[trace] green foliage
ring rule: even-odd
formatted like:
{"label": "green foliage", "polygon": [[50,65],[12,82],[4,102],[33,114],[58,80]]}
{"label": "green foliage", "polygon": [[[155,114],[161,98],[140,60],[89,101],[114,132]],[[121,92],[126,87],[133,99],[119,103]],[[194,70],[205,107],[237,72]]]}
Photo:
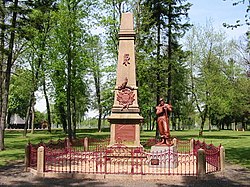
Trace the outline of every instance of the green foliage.
{"label": "green foliage", "polygon": [[[224,128],[224,124],[236,122],[239,116],[243,116],[248,113],[249,103],[249,94],[246,94],[246,90],[249,90],[249,82],[241,65],[233,58],[239,57],[233,41],[227,41],[224,33],[214,30],[211,24],[204,28],[200,27],[194,27],[187,40],[187,46],[191,53],[188,63],[190,70],[190,92],[195,101],[196,107],[200,114],[202,120],[201,125],[202,130],[206,119],[207,118],[212,120],[212,124],[216,125],[220,128]],[[245,85],[242,85],[243,81]]]}
{"label": "green foliage", "polygon": [[41,124],[41,122],[45,121],[45,115],[42,113],[38,111],[36,111],[35,114],[35,119],[34,124]]}
{"label": "green foliage", "polygon": [[116,62],[118,59],[118,37],[119,27],[121,16],[122,13],[131,10],[132,2],[134,1],[128,0],[119,0],[115,1],[111,0],[106,0],[99,6],[101,11],[103,11],[102,15],[100,15],[100,20],[99,24],[103,27],[105,28],[105,48],[107,52],[107,55]]}
{"label": "green foliage", "polygon": [[32,77],[31,73],[29,70],[23,69],[17,69],[11,79],[10,89],[9,100],[8,110],[9,114],[18,114],[20,117],[25,118],[26,114],[27,108],[29,105],[29,101],[30,93],[33,89],[33,88],[32,84],[30,84]]}
{"label": "green foliage", "polygon": [[[87,110],[89,102],[88,94],[88,78],[86,77],[89,58],[88,49],[86,44],[90,38],[89,31],[89,24],[84,22],[89,19],[89,12],[94,3],[89,1],[82,3],[72,0],[70,1],[61,1],[58,6],[58,11],[53,14],[53,21],[55,24],[51,34],[50,42],[51,44],[50,56],[51,60],[48,67],[53,89],[54,89],[52,95],[55,102],[55,114],[60,116],[58,118],[63,125],[66,132],[71,126],[70,116],[72,116],[74,126],[77,119],[82,117]],[[66,116],[68,117],[66,122]]]}

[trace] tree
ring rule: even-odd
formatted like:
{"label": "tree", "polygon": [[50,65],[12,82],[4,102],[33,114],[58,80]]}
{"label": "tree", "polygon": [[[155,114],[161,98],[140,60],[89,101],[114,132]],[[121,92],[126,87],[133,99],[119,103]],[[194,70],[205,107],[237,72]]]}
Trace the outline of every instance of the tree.
{"label": "tree", "polygon": [[[0,76],[1,76],[0,80],[1,86],[0,90],[1,90],[1,101],[0,128],[0,151],[5,149],[4,144],[4,130],[6,123],[6,119],[7,113],[9,89],[11,74],[11,69],[15,61],[15,59],[13,59],[14,47],[16,37],[17,17],[18,11],[20,11],[18,8],[18,0],[15,0],[12,7],[11,5],[9,8],[12,11],[11,22],[9,26],[10,35],[9,35],[8,39],[5,40],[7,23],[5,23],[6,15],[5,13],[6,9],[5,3],[6,2],[2,1],[1,6],[1,16],[4,16],[1,20],[1,54],[1,65],[0,69],[1,73]],[[6,68],[2,68],[4,64],[6,64]],[[5,50],[5,45],[6,47],[8,42],[8,48],[7,46]]]}
{"label": "tree", "polygon": [[[173,93],[172,94],[173,86],[173,80],[179,81],[182,79],[173,79],[173,75],[183,66],[182,62],[185,57],[184,52],[178,43],[178,39],[182,37],[185,32],[190,26],[183,18],[187,18],[187,12],[192,4],[184,3],[186,1],[141,1],[142,8],[138,9],[140,11],[141,18],[137,18],[137,26],[141,27],[136,29],[139,30],[137,44],[137,56],[139,84],[140,103],[152,103],[152,101],[146,101],[149,99],[155,98],[154,103],[149,105],[154,106],[158,103],[160,97],[167,97],[168,102],[171,102]],[[145,71],[149,72],[147,69],[151,70],[149,74],[144,75]],[[150,109],[146,107],[146,112]],[[145,76],[149,76],[146,79]]]}
{"label": "tree", "polygon": [[[102,42],[100,36],[94,35],[96,36],[92,36],[87,40],[86,47],[88,50],[89,63],[88,66],[89,72],[90,74],[93,79],[93,84],[91,81],[90,84],[90,89],[94,94],[94,98],[92,101],[93,105],[92,106],[93,108],[98,110],[98,131],[101,131],[101,126],[103,117],[108,115],[110,113],[112,106],[112,101],[113,99],[111,90],[114,89],[114,75],[113,77],[115,70],[114,65],[111,63],[105,63],[105,60],[107,57],[104,52]],[[91,85],[94,84],[94,91]]]}
{"label": "tree", "polygon": [[87,64],[87,52],[84,47],[85,41],[88,37],[87,31],[88,25],[84,22],[88,19],[89,13],[94,2],[87,1],[83,3],[75,0],[64,0],[59,3],[59,9],[58,13],[54,14],[54,18],[57,22],[55,27],[53,30],[53,37],[51,37],[52,46],[53,50],[50,55],[53,60],[50,65],[51,69],[50,73],[53,86],[55,90],[54,97],[55,95],[55,106],[59,112],[64,129],[67,133],[70,140],[76,136],[77,108],[82,112],[86,111],[88,98],[87,87],[85,79]]}
{"label": "tree", "polygon": [[32,84],[29,83],[32,82],[32,76],[30,71],[25,69],[16,69],[14,74],[11,79],[11,80],[9,95],[8,114],[9,118],[8,116],[9,119],[11,115],[18,114],[21,118],[25,118],[26,116],[26,111],[29,105],[29,98],[31,90],[33,90]]}
{"label": "tree", "polygon": [[105,28],[105,35],[106,33],[105,41],[106,45],[105,46],[107,53],[111,57],[109,58],[113,59],[115,63],[118,59],[118,39],[119,25],[122,13],[128,11],[132,9],[132,2],[129,0],[105,0],[101,7],[99,8],[104,12],[100,17],[100,25]]}
{"label": "tree", "polygon": [[0,8],[0,45],[0,86],[0,107],[1,105],[0,110],[0,150],[3,150],[4,148],[4,122],[2,116],[3,96],[3,84],[4,79],[3,75],[4,75],[3,69],[3,65],[5,61],[5,1],[1,1]]}
{"label": "tree", "polygon": [[28,14],[24,17],[25,21],[29,23],[25,25],[24,36],[28,42],[29,47],[26,52],[26,57],[29,61],[29,65],[33,74],[32,82],[33,88],[30,92],[29,105],[27,108],[26,122],[24,132],[24,136],[26,136],[28,124],[28,121],[30,121],[32,128],[32,134],[34,131],[34,117],[35,93],[42,84],[46,101],[46,105],[48,116],[48,130],[51,131],[50,107],[46,90],[45,76],[45,72],[46,59],[48,56],[46,52],[48,48],[49,42],[50,32],[53,24],[51,18],[52,12],[56,10],[55,5],[55,0],[45,1],[37,0],[35,1],[30,1],[26,2],[27,10]]}
{"label": "tree", "polygon": [[91,36],[88,41],[88,46],[89,52],[88,50],[89,59],[89,63],[88,68],[89,66],[89,72],[90,72],[92,77],[93,77],[94,82],[94,86],[95,98],[93,102],[97,105],[93,107],[98,109],[98,130],[100,133],[101,129],[102,116],[103,110],[102,112],[101,97],[102,86],[103,70],[103,59],[104,53],[102,49],[101,40],[99,36]]}
{"label": "tree", "polygon": [[188,39],[186,43],[187,48],[191,53],[188,61],[190,72],[190,90],[192,94],[192,97],[195,101],[197,110],[201,119],[200,133],[202,134],[206,120],[209,119],[209,129],[211,129],[210,124],[222,124],[224,119],[232,115],[233,108],[239,108],[234,105],[238,102],[234,98],[239,96],[235,88],[239,86],[235,85],[236,76],[241,77],[242,68],[233,59],[240,55],[236,52],[233,41],[227,41],[226,38],[225,33],[217,31],[213,28],[211,23],[209,23],[204,27],[193,27],[192,31],[188,34]]}

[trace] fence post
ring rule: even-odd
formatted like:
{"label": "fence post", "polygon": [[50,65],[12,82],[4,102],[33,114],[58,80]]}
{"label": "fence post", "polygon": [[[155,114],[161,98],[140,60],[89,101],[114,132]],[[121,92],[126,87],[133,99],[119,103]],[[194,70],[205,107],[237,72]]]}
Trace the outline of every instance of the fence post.
{"label": "fence post", "polygon": [[223,146],[221,146],[220,149],[220,166],[221,172],[224,172],[225,168],[225,150]]}
{"label": "fence post", "polygon": [[198,176],[203,177],[206,173],[206,161],[205,154],[205,150],[200,148],[198,151],[198,161],[197,165],[198,163],[197,172]]}
{"label": "fence post", "polygon": [[45,170],[45,158],[44,147],[42,146],[40,146],[37,151],[37,170],[38,174],[43,174]]}
{"label": "fence post", "polygon": [[89,150],[88,141],[88,137],[85,137],[84,140],[84,151],[88,151]]}
{"label": "fence post", "polygon": [[28,143],[25,147],[25,171],[29,170],[28,169],[29,166],[30,168],[30,144]]}
{"label": "fence post", "polygon": [[71,147],[71,143],[69,138],[66,138],[66,147],[69,148]]}
{"label": "fence post", "polygon": [[190,141],[190,153],[193,153],[194,149],[194,141],[193,137]]}
{"label": "fence post", "polygon": [[177,146],[177,139],[175,138],[173,138],[173,143],[176,148]]}

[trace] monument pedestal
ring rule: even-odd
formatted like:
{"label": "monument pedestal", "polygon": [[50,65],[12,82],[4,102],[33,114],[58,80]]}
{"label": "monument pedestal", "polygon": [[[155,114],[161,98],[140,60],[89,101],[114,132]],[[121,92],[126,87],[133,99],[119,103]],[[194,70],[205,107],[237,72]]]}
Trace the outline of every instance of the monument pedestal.
{"label": "monument pedestal", "polygon": [[149,165],[150,167],[161,168],[176,168],[178,165],[178,155],[176,146],[168,146],[156,145],[151,147],[151,154],[149,159],[150,159]]}

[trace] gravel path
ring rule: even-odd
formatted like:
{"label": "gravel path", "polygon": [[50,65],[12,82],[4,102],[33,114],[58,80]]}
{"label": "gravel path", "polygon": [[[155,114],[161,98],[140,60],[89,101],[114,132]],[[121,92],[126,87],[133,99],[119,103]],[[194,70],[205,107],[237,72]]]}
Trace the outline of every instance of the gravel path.
{"label": "gravel path", "polygon": [[48,186],[52,187],[57,186],[82,186],[99,187],[103,186],[122,187],[170,187],[168,186],[177,187],[185,186],[192,187],[221,187],[236,186],[245,187],[250,186],[250,170],[245,169],[239,166],[227,164],[226,169],[224,175],[220,173],[211,174],[202,179],[194,177],[186,176],[168,176],[163,180],[157,180],[157,175],[154,180],[133,180],[129,178],[121,179],[106,179],[102,180],[82,179],[69,179],[65,178],[61,179],[53,178],[40,178],[35,176],[29,172],[24,172],[24,165],[22,161],[18,161],[14,163],[11,163],[7,166],[0,168],[0,186],[21,186],[25,187],[30,186]]}

